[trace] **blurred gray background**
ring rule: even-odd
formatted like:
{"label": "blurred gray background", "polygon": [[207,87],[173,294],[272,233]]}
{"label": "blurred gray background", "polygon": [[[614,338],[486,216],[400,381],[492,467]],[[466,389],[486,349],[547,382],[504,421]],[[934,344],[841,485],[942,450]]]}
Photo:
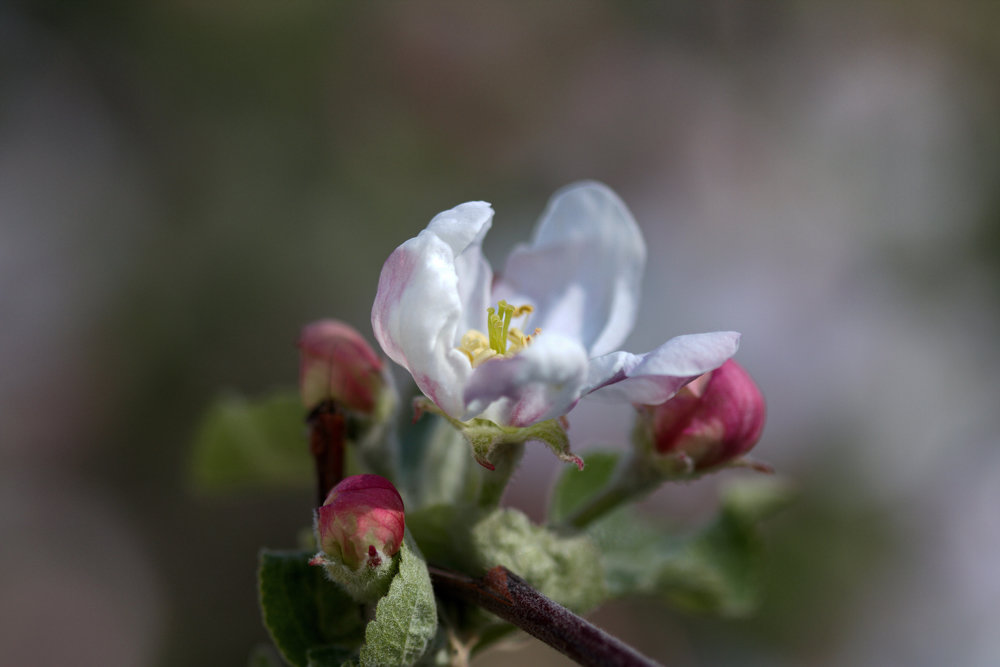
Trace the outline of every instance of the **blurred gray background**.
{"label": "blurred gray background", "polygon": [[[799,502],[767,525],[769,555],[765,602],[756,619],[720,620],[668,612],[653,601],[609,605],[595,619],[668,665],[995,665],[1000,659],[1000,464],[996,342],[1000,333],[1000,6],[991,2],[412,2],[50,2],[0,3],[0,661],[12,665],[242,665],[251,647],[267,639],[256,612],[255,550],[292,545],[311,508],[312,488],[207,498],[190,492],[187,465],[192,433],[204,407],[223,389],[258,394],[296,382],[298,327],[331,315],[352,322],[371,340],[369,311],[382,261],[437,212],[472,198],[490,200],[498,213],[485,249],[496,265],[529,232],[549,193],[575,179],[596,178],[614,187],[632,209],[650,245],[644,305],[627,349],[645,351],[676,334],[723,329],[745,333],[738,359],[755,375],[769,400],[770,420],[756,453],[796,484]],[[657,493],[646,508],[682,525],[710,515],[718,481],[740,472]],[[577,451],[619,437],[631,419],[628,407],[584,406],[570,420]],[[507,500],[537,517],[557,465],[544,451],[532,451]],[[516,653],[495,653],[483,664],[566,664],[548,648],[526,639]]]}

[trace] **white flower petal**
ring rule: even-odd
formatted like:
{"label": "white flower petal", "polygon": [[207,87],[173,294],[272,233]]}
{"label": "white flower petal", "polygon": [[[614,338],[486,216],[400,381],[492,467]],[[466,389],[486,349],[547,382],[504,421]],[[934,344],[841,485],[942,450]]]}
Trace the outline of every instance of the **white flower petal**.
{"label": "white flower petal", "polygon": [[486,361],[475,370],[466,388],[464,396],[467,404],[466,419],[485,412],[483,416],[502,424],[524,426],[563,415],[571,409],[579,399],[586,377],[588,360],[585,349],[574,340],[555,335],[542,334],[516,356]]}
{"label": "white flower petal", "polygon": [[541,327],[544,332],[562,335],[581,341],[592,356],[606,353],[618,347],[631,331],[637,313],[640,287],[647,250],[640,231],[627,207],[608,186],[595,182],[581,182],[562,189],[553,196],[541,218],[531,245],[517,247],[509,257],[495,295],[516,304],[529,303],[535,307],[535,313],[529,327]]}
{"label": "white flower petal", "polygon": [[472,371],[467,358],[455,348],[466,329],[468,307],[484,310],[491,270],[481,255],[480,244],[491,223],[492,209],[484,202],[472,202],[438,215],[425,230],[396,249],[383,266],[372,314],[372,325],[376,338],[388,356],[408,370],[421,390],[451,416],[460,416],[464,413],[463,389]]}
{"label": "white flower petal", "polygon": [[584,394],[639,404],[655,405],[668,400],[682,387],[695,378],[720,366],[736,352],[739,346],[740,334],[733,332],[716,332],[680,336],[672,339],[647,354],[637,355],[626,352],[615,352],[591,360]]}
{"label": "white flower petal", "polygon": [[463,305],[463,315],[454,344],[458,344],[462,336],[468,329],[484,329],[493,275],[491,267],[482,255],[481,244],[492,223],[493,211],[487,202],[467,202],[435,216],[427,227],[427,231],[434,233],[451,246],[455,256],[455,268],[458,278],[459,297]]}

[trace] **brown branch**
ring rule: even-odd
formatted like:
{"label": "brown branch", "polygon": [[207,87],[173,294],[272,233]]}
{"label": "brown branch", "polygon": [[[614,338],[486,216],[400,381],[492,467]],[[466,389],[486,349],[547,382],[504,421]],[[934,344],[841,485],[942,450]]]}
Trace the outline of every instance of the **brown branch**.
{"label": "brown branch", "polygon": [[475,604],[534,636],[582,665],[596,667],[654,667],[658,664],[642,655],[624,643],[540,593],[511,571],[500,565],[492,569],[482,578],[474,578],[455,572],[429,566],[430,575],[435,588],[439,593]]}

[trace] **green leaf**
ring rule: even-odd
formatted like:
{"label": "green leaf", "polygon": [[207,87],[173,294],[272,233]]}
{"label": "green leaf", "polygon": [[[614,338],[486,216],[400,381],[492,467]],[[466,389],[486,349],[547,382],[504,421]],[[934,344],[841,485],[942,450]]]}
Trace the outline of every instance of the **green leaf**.
{"label": "green leaf", "polygon": [[472,539],[483,571],[501,564],[519,575],[544,594],[568,608],[581,612],[594,608],[607,596],[599,551],[588,536],[562,537],[542,527],[532,524],[528,517],[516,510],[508,508],[494,511],[478,523],[472,530]]}
{"label": "green leaf", "polygon": [[302,551],[286,552],[262,550],[259,559],[258,581],[260,604],[264,623],[284,659],[297,667],[303,667],[310,664],[308,651],[328,646],[350,649],[361,644],[363,625],[360,607],[337,585],[327,580],[321,568],[308,565],[310,554]]}
{"label": "green leaf", "polygon": [[357,651],[331,646],[324,646],[311,649],[307,651],[307,667],[353,667],[358,664],[357,660],[358,656]]}
{"label": "green leaf", "polygon": [[620,510],[593,525],[589,531],[603,552],[608,589],[615,597],[633,594],[659,594],[677,606],[691,611],[715,613],[730,616],[743,616],[753,611],[759,602],[762,571],[762,547],[758,526],[759,521],[778,509],[788,498],[787,487],[771,480],[742,482],[732,486],[725,492],[721,509],[717,517],[703,528],[687,536],[671,535],[627,510]]}
{"label": "green leaf", "polygon": [[602,553],[605,579],[609,595],[615,597],[633,594],[650,594],[655,592],[657,578],[664,561],[670,557],[669,553],[677,548],[676,540],[665,534],[657,527],[638,518],[630,508],[622,508],[597,521],[587,531]]}
{"label": "green leaf", "polygon": [[413,665],[421,658],[434,638],[438,627],[437,613],[433,590],[425,562],[408,535],[400,550],[400,561],[399,570],[387,593],[377,604],[374,620],[368,624],[365,633],[365,641],[360,654],[360,665]]}
{"label": "green leaf", "polygon": [[548,521],[554,524],[560,522],[569,516],[573,510],[581,506],[587,500],[597,495],[611,480],[620,457],[620,453],[598,451],[587,453],[585,467],[582,471],[569,468],[564,469],[553,490],[550,501]]}
{"label": "green leaf", "polygon": [[198,427],[192,453],[192,478],[197,490],[212,492],[230,491],[257,486],[304,486],[313,482],[314,475],[305,434],[304,411],[296,394],[278,393],[262,399],[252,399],[236,396],[222,398],[209,408]]}

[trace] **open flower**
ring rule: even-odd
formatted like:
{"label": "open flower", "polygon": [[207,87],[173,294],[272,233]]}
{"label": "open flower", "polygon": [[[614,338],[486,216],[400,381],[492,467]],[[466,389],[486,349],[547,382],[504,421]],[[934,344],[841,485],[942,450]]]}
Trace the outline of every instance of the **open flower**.
{"label": "open flower", "polygon": [[672,397],[685,383],[719,366],[735,353],[740,337],[735,331],[680,336],[641,356],[615,350],[631,331],[636,317],[646,254],[645,242],[630,212],[613,191],[598,182],[581,182],[556,192],[538,223],[533,241],[512,251],[501,275],[496,277],[480,249],[494,212],[487,202],[467,202],[435,216],[426,229],[397,248],[384,264],[372,313],[374,334],[387,355],[410,372],[420,389],[450,417],[462,421],[481,416],[502,425],[522,427],[566,414],[586,394],[613,396],[637,404],[659,404]]}

